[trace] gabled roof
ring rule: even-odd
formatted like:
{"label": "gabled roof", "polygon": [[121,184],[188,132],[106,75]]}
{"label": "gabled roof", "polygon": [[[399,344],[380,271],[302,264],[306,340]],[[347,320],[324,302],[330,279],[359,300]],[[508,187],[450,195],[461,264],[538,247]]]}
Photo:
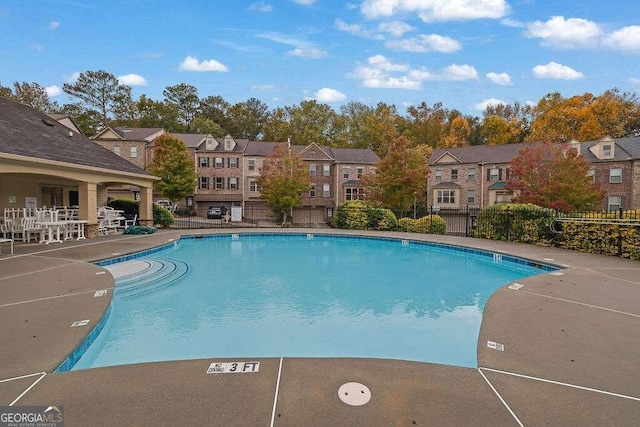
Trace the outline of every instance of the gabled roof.
{"label": "gabled roof", "polygon": [[55,161],[72,164],[151,176],[148,172],[138,167],[109,150],[99,145],[81,134],[72,131],[47,115],[31,108],[0,97],[0,157],[3,153],[20,156]]}
{"label": "gabled roof", "polygon": [[589,149],[602,141],[600,140],[587,141],[580,143],[580,154],[584,156],[585,159],[592,163],[634,160],[640,160],[640,137],[629,137],[627,138],[620,138],[614,139],[616,146],[614,153],[614,157],[611,159],[600,159]]}
{"label": "gabled roof", "polygon": [[329,149],[333,155],[334,159],[339,163],[371,164],[376,164],[381,160],[374,151],[368,148],[364,149],[335,148],[332,147]]}
{"label": "gabled roof", "polygon": [[177,133],[172,133],[170,134],[180,139],[184,143],[187,148],[191,148],[195,149],[208,137],[213,137],[209,134],[199,134]]}
{"label": "gabled roof", "polygon": [[[299,153],[303,159],[316,160],[334,160],[329,148],[327,147],[321,147],[316,144],[312,142],[301,150]],[[316,150],[319,150],[321,154],[319,157]]]}
{"label": "gabled roof", "polygon": [[144,128],[122,127],[107,127],[98,133],[90,138],[96,140],[111,140],[115,139],[131,141],[141,141],[149,143],[159,136],[165,133],[164,129],[160,128]]}
{"label": "gabled roof", "polygon": [[481,163],[509,163],[512,159],[518,155],[520,150],[535,143],[520,143],[518,144],[496,145],[495,146],[481,145],[462,147],[435,149],[429,160],[429,165],[434,165],[437,160],[447,153],[459,160],[462,164]]}
{"label": "gabled roof", "polygon": [[77,124],[71,116],[67,114],[47,113],[49,117],[57,121],[73,131],[80,133],[84,135]]}

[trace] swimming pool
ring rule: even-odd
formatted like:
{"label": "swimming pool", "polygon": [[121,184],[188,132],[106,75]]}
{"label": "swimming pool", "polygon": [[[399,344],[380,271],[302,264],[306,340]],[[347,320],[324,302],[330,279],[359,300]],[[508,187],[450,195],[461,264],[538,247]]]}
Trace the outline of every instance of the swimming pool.
{"label": "swimming pool", "polygon": [[358,357],[400,359],[476,367],[476,347],[484,306],[488,298],[497,288],[521,278],[556,269],[510,256],[443,245],[404,240],[312,234],[234,234],[182,239],[174,244],[141,257],[130,257],[123,263],[105,262],[104,266],[118,272],[112,304],[104,328],[73,368],[78,369],[143,362],[203,358],[276,357]]}

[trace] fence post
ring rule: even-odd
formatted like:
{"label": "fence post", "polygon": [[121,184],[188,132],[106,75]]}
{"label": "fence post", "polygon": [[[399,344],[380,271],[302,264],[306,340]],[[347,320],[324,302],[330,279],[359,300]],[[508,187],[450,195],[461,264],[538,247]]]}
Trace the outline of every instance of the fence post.
{"label": "fence post", "polygon": [[[617,256],[620,257],[622,256],[622,235],[620,225],[618,225],[617,247]],[[622,219],[624,214],[623,215],[623,210],[621,206],[619,209],[619,219]]]}
{"label": "fence post", "polygon": [[467,204],[466,208],[465,217],[465,237],[469,237],[469,216],[469,207]]}

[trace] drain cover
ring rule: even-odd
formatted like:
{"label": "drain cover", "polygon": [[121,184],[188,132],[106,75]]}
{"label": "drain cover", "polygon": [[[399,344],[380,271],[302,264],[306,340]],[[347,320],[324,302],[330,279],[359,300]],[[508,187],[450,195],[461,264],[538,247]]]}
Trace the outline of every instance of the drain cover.
{"label": "drain cover", "polygon": [[360,406],[364,405],[370,401],[371,397],[371,393],[369,389],[364,385],[360,383],[354,382],[350,382],[344,384],[339,388],[338,393],[340,399],[345,403],[352,406]]}

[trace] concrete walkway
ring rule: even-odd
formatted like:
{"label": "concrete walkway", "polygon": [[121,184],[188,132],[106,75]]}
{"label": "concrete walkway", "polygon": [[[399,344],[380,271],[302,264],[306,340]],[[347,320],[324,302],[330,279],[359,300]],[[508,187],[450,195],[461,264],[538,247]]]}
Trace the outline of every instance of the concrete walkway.
{"label": "concrete walkway", "polygon": [[[151,248],[180,238],[181,232],[163,231],[147,236],[108,236],[54,245],[17,244],[13,257],[3,246],[0,264],[0,405],[64,405],[65,426],[140,425],[300,426],[553,425],[593,425],[640,426],[640,262],[542,247],[474,239],[403,233],[341,232],[441,242],[484,249],[568,267],[560,275],[544,274],[518,281],[524,286],[516,291],[505,286],[495,292],[486,305],[478,343],[478,369],[381,359],[311,358],[260,359],[260,372],[244,375],[212,375],[205,372],[214,359],[153,363],[91,369],[58,374],[52,373],[80,343],[108,308],[114,285],[113,276],[90,262]],[[338,388],[349,381],[365,384],[373,396],[365,406],[346,406],[338,397]],[[334,230],[293,230],[276,232],[338,233]],[[89,320],[88,326],[70,327],[77,320]],[[504,351],[489,347],[487,341],[504,345]],[[106,297],[94,297],[95,291],[107,289]],[[250,229],[237,232],[275,231]],[[181,233],[201,234],[200,230]]]}

